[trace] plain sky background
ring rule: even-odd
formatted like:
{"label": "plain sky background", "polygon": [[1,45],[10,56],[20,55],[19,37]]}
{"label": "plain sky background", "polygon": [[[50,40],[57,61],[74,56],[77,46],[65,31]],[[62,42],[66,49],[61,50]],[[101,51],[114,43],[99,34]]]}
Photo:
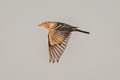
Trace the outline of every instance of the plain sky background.
{"label": "plain sky background", "polygon": [[[120,0],[0,0],[0,80],[120,80]],[[61,58],[59,63],[55,63],[53,64],[48,62],[48,51],[47,30],[43,28],[37,26],[39,23],[44,21],[58,21],[67,23],[75,26],[79,26],[80,29],[88,31],[92,34],[88,35],[79,33],[73,33],[70,39],[67,47],[64,54]]]}

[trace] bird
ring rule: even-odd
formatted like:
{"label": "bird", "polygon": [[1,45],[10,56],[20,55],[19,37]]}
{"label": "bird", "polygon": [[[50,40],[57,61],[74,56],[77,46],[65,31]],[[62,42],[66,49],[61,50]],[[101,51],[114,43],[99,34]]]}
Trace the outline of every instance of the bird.
{"label": "bird", "polygon": [[66,23],[53,21],[44,21],[46,22],[41,22],[38,26],[46,28],[48,31],[48,50],[49,58],[49,62],[54,62],[52,63],[57,62],[59,62],[59,60],[63,53],[68,43],[70,37],[73,31],[74,32],[79,32],[87,34],[90,34],[90,32],[78,29],[78,27],[73,26]]}

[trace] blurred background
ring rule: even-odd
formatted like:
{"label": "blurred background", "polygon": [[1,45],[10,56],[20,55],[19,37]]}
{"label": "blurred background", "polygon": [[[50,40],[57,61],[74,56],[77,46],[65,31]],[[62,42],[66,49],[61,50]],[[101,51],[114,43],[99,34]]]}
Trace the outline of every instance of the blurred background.
{"label": "blurred background", "polygon": [[[0,80],[120,80],[120,4],[120,0],[0,0]],[[67,47],[62,57],[61,58],[59,63],[55,63],[53,64],[48,62],[48,49],[47,30],[38,26],[37,25],[44,21],[57,21],[67,23],[78,27],[83,30],[89,31],[92,34],[88,35],[80,33],[73,33],[70,39]]]}

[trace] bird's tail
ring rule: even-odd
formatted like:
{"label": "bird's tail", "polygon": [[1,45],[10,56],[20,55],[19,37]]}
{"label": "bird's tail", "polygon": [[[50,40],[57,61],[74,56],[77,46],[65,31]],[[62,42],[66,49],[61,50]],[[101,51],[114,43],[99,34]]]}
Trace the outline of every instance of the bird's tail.
{"label": "bird's tail", "polygon": [[91,34],[87,31],[85,31],[75,28],[74,27],[72,31],[76,31],[88,34]]}

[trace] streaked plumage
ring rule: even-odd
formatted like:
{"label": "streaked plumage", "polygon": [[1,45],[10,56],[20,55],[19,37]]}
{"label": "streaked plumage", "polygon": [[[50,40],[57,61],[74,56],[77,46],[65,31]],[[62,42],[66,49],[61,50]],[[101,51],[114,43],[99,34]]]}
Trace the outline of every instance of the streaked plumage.
{"label": "streaked plumage", "polygon": [[48,21],[47,22],[43,22],[38,26],[41,26],[47,28],[49,32],[48,35],[48,42],[49,56],[49,62],[53,62],[54,63],[56,59],[57,63],[59,60],[59,59],[63,53],[66,47],[71,34],[73,31],[76,31],[84,33],[89,34],[89,32],[77,29],[77,27],[72,26],[65,23]]}

